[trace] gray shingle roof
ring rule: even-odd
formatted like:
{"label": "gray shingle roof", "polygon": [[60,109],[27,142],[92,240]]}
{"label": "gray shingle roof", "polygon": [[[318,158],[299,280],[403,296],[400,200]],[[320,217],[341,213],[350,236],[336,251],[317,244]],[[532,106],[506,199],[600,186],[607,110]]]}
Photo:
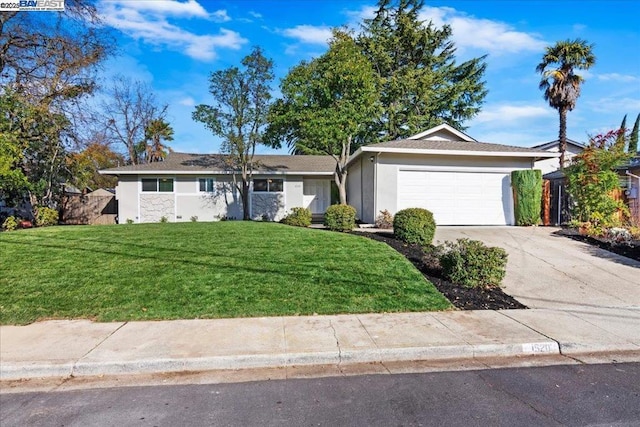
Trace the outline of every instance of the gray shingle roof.
{"label": "gray shingle roof", "polygon": [[[147,164],[125,166],[103,170],[102,173],[115,175],[122,174],[162,172],[195,173],[201,172],[216,173],[230,173],[232,169],[227,162],[228,157],[220,154],[197,154],[172,152],[164,161]],[[271,174],[314,173],[331,174],[335,169],[335,160],[330,156],[292,155],[255,155],[254,160],[257,164],[254,168],[254,173]]]}
{"label": "gray shingle roof", "polygon": [[373,150],[377,148],[407,149],[426,150],[468,151],[483,152],[502,152],[525,153],[538,153],[541,151],[529,148],[490,143],[461,141],[439,140],[414,140],[405,139],[385,142],[369,145],[367,147]]}

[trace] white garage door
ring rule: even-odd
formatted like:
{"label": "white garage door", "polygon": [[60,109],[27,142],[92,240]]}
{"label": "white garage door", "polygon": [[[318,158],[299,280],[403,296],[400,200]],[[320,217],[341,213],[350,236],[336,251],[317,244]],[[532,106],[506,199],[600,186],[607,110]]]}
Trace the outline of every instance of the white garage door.
{"label": "white garage door", "polygon": [[513,223],[512,202],[510,183],[510,174],[506,173],[433,171],[399,170],[398,179],[398,210],[413,207],[420,207],[430,210],[434,216],[437,225],[505,225]]}

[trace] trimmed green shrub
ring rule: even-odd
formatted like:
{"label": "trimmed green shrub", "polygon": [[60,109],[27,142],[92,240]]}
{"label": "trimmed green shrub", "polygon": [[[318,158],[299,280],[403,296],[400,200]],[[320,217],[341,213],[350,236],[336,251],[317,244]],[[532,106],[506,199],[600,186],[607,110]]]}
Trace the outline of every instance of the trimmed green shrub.
{"label": "trimmed green shrub", "polygon": [[511,183],[513,188],[514,202],[514,212],[516,225],[523,226],[538,225],[541,221],[540,214],[541,210],[542,192],[542,174],[540,170],[516,170],[511,172]]}
{"label": "trimmed green shrub", "polygon": [[36,225],[40,227],[47,226],[57,225],[59,217],[58,211],[54,209],[46,207],[38,208],[35,220],[36,221]]}
{"label": "trimmed green shrub", "polygon": [[396,213],[393,220],[394,235],[399,239],[407,243],[416,243],[424,246],[432,243],[436,227],[432,212],[422,208],[407,208]]}
{"label": "trimmed green shrub", "polygon": [[481,241],[466,239],[458,239],[455,243],[447,242],[437,247],[437,252],[443,272],[444,277],[451,282],[472,288],[479,287],[489,287],[500,286],[506,270],[507,254],[504,249],[497,247],[487,247]]}
{"label": "trimmed green shrub", "polygon": [[287,225],[301,227],[310,227],[312,220],[312,214],[310,210],[311,209],[299,207],[295,207],[291,209],[291,213],[281,220],[280,222]]}
{"label": "trimmed green shrub", "polygon": [[5,219],[5,220],[2,225],[2,228],[7,231],[13,231],[17,229],[19,224],[19,223],[18,219],[14,216],[10,216]]}
{"label": "trimmed green shrub", "polygon": [[346,232],[351,231],[355,226],[356,210],[353,206],[337,204],[329,206],[326,211],[324,217],[324,225],[332,231],[339,231]]}

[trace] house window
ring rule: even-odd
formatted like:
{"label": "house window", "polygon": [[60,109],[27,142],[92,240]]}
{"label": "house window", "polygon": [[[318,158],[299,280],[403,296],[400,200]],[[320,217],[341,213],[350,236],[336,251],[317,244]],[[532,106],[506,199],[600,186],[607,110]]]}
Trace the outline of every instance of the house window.
{"label": "house window", "polygon": [[199,192],[214,192],[214,186],[215,180],[212,178],[199,178],[198,183],[199,181]]}
{"label": "house window", "polygon": [[253,192],[283,192],[283,179],[253,179]]}
{"label": "house window", "polygon": [[150,179],[145,177],[142,181],[142,192],[173,192],[173,178],[154,178]]}

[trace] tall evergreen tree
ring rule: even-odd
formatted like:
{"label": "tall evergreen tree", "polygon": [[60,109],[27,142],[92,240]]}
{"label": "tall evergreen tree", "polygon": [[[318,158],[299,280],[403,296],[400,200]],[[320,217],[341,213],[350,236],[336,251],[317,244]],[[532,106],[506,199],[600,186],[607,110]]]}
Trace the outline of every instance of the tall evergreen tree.
{"label": "tall evergreen tree", "polygon": [[419,14],[424,4],[423,0],[380,0],[374,18],[365,20],[357,41],[365,56],[370,60],[379,80],[378,84],[382,107],[381,113],[375,116],[369,125],[370,138],[381,140],[391,140],[407,137],[427,128],[446,122],[455,127],[464,129],[463,123],[477,114],[487,93],[483,79],[486,67],[485,56],[457,64],[455,58],[455,47],[451,39],[452,31],[449,26],[437,27],[431,22],[420,21]]}
{"label": "tall evergreen tree", "polygon": [[640,130],[640,113],[636,118],[635,122],[629,137],[629,141],[628,152],[633,155],[636,155],[638,152],[638,142]]}
{"label": "tall evergreen tree", "polygon": [[627,118],[627,114],[625,114],[623,118],[621,123],[616,141],[616,145],[620,147],[624,150],[626,141],[627,131],[626,122]]}
{"label": "tall evergreen tree", "polygon": [[573,71],[577,69],[587,70],[595,64],[596,59],[593,53],[593,45],[581,39],[561,41],[552,46],[547,47],[541,62],[537,65],[536,69],[542,76],[539,87],[544,93],[544,98],[552,108],[558,110],[559,116],[559,133],[560,169],[564,169],[567,138],[566,133],[567,113],[575,108],[576,102],[580,94],[581,85],[585,80]]}

